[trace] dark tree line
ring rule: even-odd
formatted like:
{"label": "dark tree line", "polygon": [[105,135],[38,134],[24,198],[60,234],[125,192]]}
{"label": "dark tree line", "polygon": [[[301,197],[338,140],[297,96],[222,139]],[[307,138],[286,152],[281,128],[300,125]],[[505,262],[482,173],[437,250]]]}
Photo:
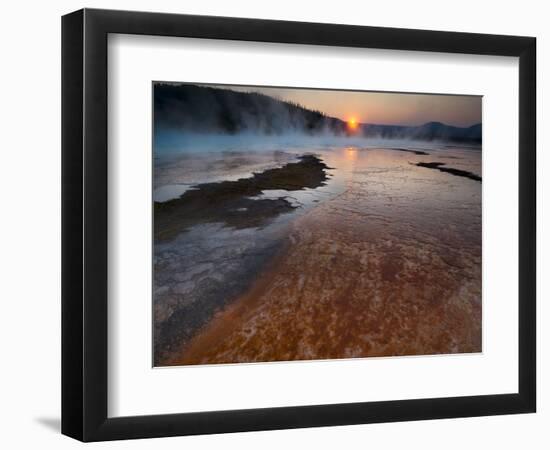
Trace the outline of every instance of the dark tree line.
{"label": "dark tree line", "polygon": [[[226,89],[188,84],[155,83],[154,88],[154,121],[156,130],[179,130],[195,133],[213,133],[234,134],[248,132],[257,134],[278,135],[289,133],[315,134],[328,133],[339,136],[350,134],[346,122],[329,116],[320,111],[309,109],[298,103],[285,101],[255,92],[243,92]],[[352,133],[368,137],[427,140],[441,140],[480,143],[482,134],[481,123],[466,128],[456,127],[437,122],[429,122],[420,126],[411,126],[360,124],[358,130]]]}

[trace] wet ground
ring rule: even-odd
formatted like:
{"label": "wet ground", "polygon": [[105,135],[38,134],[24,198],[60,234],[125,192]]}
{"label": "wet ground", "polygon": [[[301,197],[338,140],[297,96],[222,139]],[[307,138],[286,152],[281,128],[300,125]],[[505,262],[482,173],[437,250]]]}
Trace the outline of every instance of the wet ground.
{"label": "wet ground", "polygon": [[[247,186],[245,201],[262,202],[273,212],[258,224],[256,215],[240,210],[247,219],[234,223],[223,214],[215,220],[199,220],[201,208],[194,208],[175,232],[156,234],[154,271],[155,365],[249,362],[471,352],[481,352],[481,150],[427,144],[406,147],[380,148],[349,147],[298,149],[278,149],[274,151],[213,153],[205,157],[201,169],[191,169],[184,163],[197,160],[186,154],[155,165],[155,193],[163,192],[165,202],[156,205],[155,221],[166,220],[156,216],[170,201],[170,186],[186,186],[182,192],[176,190],[171,194],[181,203],[187,193],[200,191],[205,184],[214,183],[207,189],[219,189],[223,181],[249,180],[225,186]],[[281,170],[304,162],[303,155],[313,155],[305,158],[312,165],[305,172],[317,173],[308,185],[276,183],[269,184]],[[203,219],[210,216],[211,205],[204,209]]]}

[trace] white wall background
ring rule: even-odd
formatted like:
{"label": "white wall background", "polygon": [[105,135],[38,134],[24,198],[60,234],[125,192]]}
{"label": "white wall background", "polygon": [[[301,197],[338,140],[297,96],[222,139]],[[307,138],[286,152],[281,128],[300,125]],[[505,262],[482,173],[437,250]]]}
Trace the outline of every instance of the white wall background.
{"label": "white wall background", "polygon": [[3,214],[0,223],[0,276],[2,290],[0,316],[1,371],[0,376],[0,443],[3,448],[72,448],[82,445],[59,434],[60,400],[60,70],[60,15],[84,7],[149,10],[171,12],[357,24],[536,36],[538,40],[539,266],[539,413],[531,415],[446,420],[192,437],[94,444],[94,448],[179,448],[183,446],[196,449],[225,448],[363,448],[367,447],[440,449],[489,448],[508,449],[517,448],[544,449],[550,447],[550,390],[544,382],[550,373],[547,346],[550,342],[550,331],[542,325],[550,319],[550,308],[542,302],[550,287],[550,281],[541,280],[547,273],[550,250],[548,234],[543,235],[542,228],[550,226],[547,208],[543,208],[543,199],[548,198],[550,183],[543,179],[543,170],[550,171],[550,156],[542,150],[550,137],[543,108],[550,103],[547,74],[550,69],[550,31],[545,3],[535,0],[488,2],[465,0],[446,3],[436,0],[369,2],[365,0],[350,0],[346,2],[302,2],[283,0],[268,2],[240,0],[199,2],[126,0],[96,1],[83,2],[69,1],[44,2],[21,1],[4,3],[0,20],[1,45],[0,94],[0,194]]}

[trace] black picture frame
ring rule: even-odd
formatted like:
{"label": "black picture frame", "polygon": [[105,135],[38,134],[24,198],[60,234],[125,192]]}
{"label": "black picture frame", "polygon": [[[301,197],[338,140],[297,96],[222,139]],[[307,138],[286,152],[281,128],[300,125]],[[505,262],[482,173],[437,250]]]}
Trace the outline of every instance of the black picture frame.
{"label": "black picture frame", "polygon": [[[536,38],[530,37],[462,33],[234,18],[84,9],[62,17],[62,433],[83,441],[93,441],[308,427],[448,418],[536,412],[536,55]],[[518,392],[493,395],[287,407],[109,418],[107,414],[108,385],[107,374],[107,237],[107,38],[109,33],[167,36],[401,50],[511,56],[519,57],[519,292],[519,381]]]}

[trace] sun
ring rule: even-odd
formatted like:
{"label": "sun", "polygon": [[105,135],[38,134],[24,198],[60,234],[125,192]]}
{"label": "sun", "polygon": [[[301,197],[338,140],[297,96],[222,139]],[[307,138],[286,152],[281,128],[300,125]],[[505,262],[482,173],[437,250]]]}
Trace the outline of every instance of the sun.
{"label": "sun", "polygon": [[358,127],[358,123],[356,118],[355,117],[351,117],[347,122],[347,126],[350,132],[351,131],[356,131]]}

